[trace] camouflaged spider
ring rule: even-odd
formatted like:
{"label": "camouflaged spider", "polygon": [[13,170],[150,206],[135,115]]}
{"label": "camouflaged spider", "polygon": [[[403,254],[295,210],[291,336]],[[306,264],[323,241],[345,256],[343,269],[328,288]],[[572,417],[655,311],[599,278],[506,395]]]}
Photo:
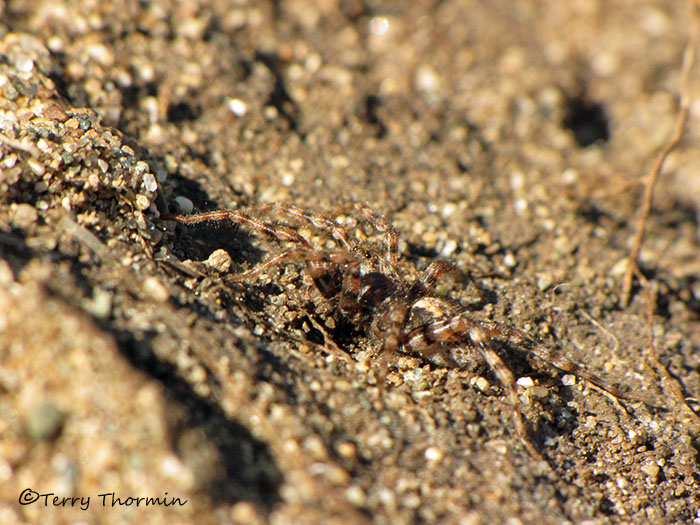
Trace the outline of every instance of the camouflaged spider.
{"label": "camouflaged spider", "polygon": [[[287,260],[302,261],[320,293],[329,300],[337,297],[339,310],[358,327],[369,326],[369,335],[382,342],[382,356],[377,378],[380,389],[385,379],[389,361],[398,349],[427,358],[447,348],[475,349],[481,354],[507,391],[513,410],[517,433],[532,453],[539,456],[528,437],[517,394],[515,377],[494,348],[494,342],[499,339],[532,353],[543,361],[583,379],[617,398],[640,399],[624,393],[558,352],[538,342],[522,331],[498,322],[471,319],[464,310],[454,313],[454,308],[445,300],[432,295],[437,280],[445,273],[456,268],[451,262],[440,260],[433,261],[417,280],[409,280],[403,276],[398,266],[398,235],[391,223],[362,202],[351,202],[340,206],[333,212],[336,217],[349,212],[358,213],[379,232],[385,234],[385,253],[381,254],[350,237],[347,229],[327,215],[280,203],[262,205],[248,210],[219,210],[174,217],[180,223],[191,224],[207,221],[228,221],[292,245],[246,272],[230,276],[229,280],[247,280],[255,278],[271,267]],[[335,243],[335,249],[316,248],[288,223],[265,221],[259,217],[275,213],[327,232]],[[415,328],[415,318],[419,309],[426,320]]]}

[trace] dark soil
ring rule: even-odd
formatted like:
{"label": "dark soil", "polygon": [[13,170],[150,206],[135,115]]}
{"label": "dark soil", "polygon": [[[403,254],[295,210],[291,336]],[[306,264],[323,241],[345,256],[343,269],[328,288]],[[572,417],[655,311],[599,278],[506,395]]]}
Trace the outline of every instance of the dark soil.
{"label": "dark soil", "polygon": [[[360,0],[268,2],[111,2],[38,0],[0,3],[0,522],[5,523],[507,523],[697,523],[700,519],[696,399],[700,398],[699,105],[693,104],[687,134],[661,174],[641,256],[642,269],[655,288],[653,328],[657,356],[672,380],[651,364],[646,293],[638,286],[627,309],[620,306],[620,283],[642,193],[638,181],[670,133],[677,106],[679,65],[688,30],[688,14],[679,3],[465,1],[379,3]],[[380,343],[320,295],[300,263],[282,264],[252,282],[226,282],[225,275],[252,267],[280,247],[233,224],[180,225],[169,214],[283,201],[314,210],[331,210],[345,200],[363,200],[391,221],[400,235],[400,268],[411,279],[438,257],[452,258],[462,274],[443,278],[437,291],[478,319],[491,319],[520,328],[626,391],[650,398],[656,406],[614,399],[513,345],[495,345],[516,377],[525,420],[544,462],[533,456],[516,433],[512,407],[494,372],[476,356],[458,368],[402,353],[394,358],[383,390],[376,383]],[[329,244],[322,232],[299,226],[317,247]],[[351,223],[350,231],[372,243],[382,238]],[[160,505],[128,500],[159,496]]]}

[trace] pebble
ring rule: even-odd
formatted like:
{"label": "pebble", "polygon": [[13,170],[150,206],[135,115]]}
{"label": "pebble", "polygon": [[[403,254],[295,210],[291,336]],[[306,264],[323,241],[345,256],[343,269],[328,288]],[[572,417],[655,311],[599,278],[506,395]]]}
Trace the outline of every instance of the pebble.
{"label": "pebble", "polygon": [[240,118],[244,116],[247,111],[247,107],[246,103],[242,100],[237,98],[227,99],[227,105],[230,111],[236,116]]}
{"label": "pebble", "polygon": [[538,399],[542,399],[546,398],[549,394],[549,390],[545,387],[541,386],[534,386],[528,390],[528,394],[532,397]]}
{"label": "pebble", "polygon": [[24,203],[19,204],[14,204],[10,206],[10,214],[12,225],[17,228],[26,229],[35,223],[38,218],[38,214],[36,210],[32,205]]}
{"label": "pebble", "polygon": [[337,447],[337,451],[339,455],[346,458],[353,459],[356,457],[357,450],[355,444],[350,442],[341,442]]}
{"label": "pebble", "polygon": [[65,414],[57,407],[53,403],[46,401],[42,401],[31,407],[25,416],[24,421],[24,427],[26,432],[29,437],[37,441],[43,441],[55,438],[59,433],[65,420]]}
{"label": "pebble", "polygon": [[576,377],[572,374],[565,374],[561,379],[562,384],[566,386],[574,386],[576,383]]}
{"label": "pebble", "polygon": [[153,277],[149,277],[144,280],[143,290],[149,297],[157,302],[164,303],[171,297],[167,289],[157,278]]}
{"label": "pebble", "polygon": [[186,214],[191,213],[194,208],[193,202],[188,198],[183,196],[179,196],[174,199],[175,204],[181,213]]}
{"label": "pebble", "polygon": [[44,164],[37,160],[33,158],[28,158],[27,163],[32,171],[38,176],[44,175],[46,170]]}
{"label": "pebble", "polygon": [[517,380],[517,384],[522,387],[526,389],[530,389],[536,385],[531,377],[521,377]]}
{"label": "pebble", "polygon": [[83,308],[89,313],[100,319],[107,319],[111,313],[112,301],[112,296],[110,292],[101,288],[97,287],[93,289],[93,296],[91,300],[85,301]]}
{"label": "pebble", "polygon": [[364,506],[366,500],[366,496],[364,491],[359,487],[357,486],[353,486],[348,488],[345,492],[345,496],[348,502],[355,506],[360,507]]}
{"label": "pebble", "polygon": [[484,393],[488,392],[489,388],[490,388],[490,384],[486,378],[482,377],[476,377],[478,378],[474,378],[471,382],[474,387],[481,392]]}
{"label": "pebble", "polygon": [[426,459],[431,462],[439,462],[444,458],[444,454],[440,448],[432,446],[426,449],[424,454]]}
{"label": "pebble", "polygon": [[149,208],[151,203],[150,199],[146,196],[142,194],[138,194],[136,197],[136,206],[141,210],[145,210]]}
{"label": "pebble", "polygon": [[228,252],[223,249],[218,249],[212,252],[208,258],[204,263],[213,268],[214,268],[223,273],[227,272],[230,268],[232,263],[232,259]]}
{"label": "pebble", "polygon": [[641,467],[641,470],[650,478],[655,482],[658,478],[660,471],[660,467],[655,463],[651,462],[646,464]]}
{"label": "pebble", "polygon": [[155,176],[151,173],[146,173],[143,177],[143,185],[147,192],[155,192],[158,188],[158,184]]}

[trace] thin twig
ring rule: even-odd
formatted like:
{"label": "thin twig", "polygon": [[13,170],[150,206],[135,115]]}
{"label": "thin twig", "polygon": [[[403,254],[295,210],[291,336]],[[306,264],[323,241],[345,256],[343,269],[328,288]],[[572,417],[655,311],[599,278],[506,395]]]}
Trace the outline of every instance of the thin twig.
{"label": "thin twig", "polygon": [[689,82],[689,74],[694,62],[700,24],[698,10],[700,0],[688,0],[691,21],[690,26],[690,33],[683,54],[680,73],[679,85],[680,102],[672,133],[667,142],[657,155],[649,172],[643,179],[645,188],[640,212],[638,218],[636,231],[625,274],[623,278],[621,303],[624,308],[629,305],[633,280],[635,275],[639,273],[638,264],[638,259],[643,240],[645,224],[651,209],[654,188],[663,166],[669,154],[677,147],[683,134],[687,120],[691,100]]}

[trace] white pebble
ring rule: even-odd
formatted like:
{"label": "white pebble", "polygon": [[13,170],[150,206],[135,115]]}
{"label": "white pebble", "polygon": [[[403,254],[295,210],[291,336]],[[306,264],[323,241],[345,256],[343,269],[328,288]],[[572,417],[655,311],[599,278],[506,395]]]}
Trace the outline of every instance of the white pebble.
{"label": "white pebble", "polygon": [[562,384],[566,386],[574,386],[576,383],[576,377],[572,374],[565,374],[561,379]]}
{"label": "white pebble", "polygon": [[443,452],[437,447],[432,446],[425,449],[425,457],[428,461],[433,462],[438,462],[442,460],[444,456]]}
{"label": "white pebble", "polygon": [[228,252],[222,249],[218,249],[213,252],[209,256],[205,263],[209,266],[216,269],[221,272],[226,272],[231,268],[232,259]]}
{"label": "white pebble", "polygon": [[188,198],[183,196],[179,196],[174,199],[175,203],[180,212],[185,214],[193,212],[194,207],[193,202]]}
{"label": "white pebble", "polygon": [[151,202],[148,197],[142,194],[138,194],[136,197],[136,205],[138,209],[142,210],[146,210],[150,206]]}
{"label": "white pebble", "polygon": [[143,177],[143,184],[145,188],[148,192],[155,192],[158,188],[156,177],[151,173],[146,173]]}
{"label": "white pebble", "polygon": [[243,100],[236,98],[226,100],[229,109],[234,115],[238,117],[242,117],[246,114],[247,110],[247,104]]}
{"label": "white pebble", "polygon": [[572,168],[568,168],[562,172],[561,177],[563,184],[574,184],[578,179],[578,172]]}
{"label": "white pebble", "polygon": [[451,239],[451,240],[446,241],[440,253],[441,253],[442,256],[447,257],[451,256],[457,250],[458,246],[457,242],[456,241]]}
{"label": "white pebble", "polygon": [[477,377],[472,380],[472,385],[478,390],[483,393],[489,392],[488,391],[490,387],[490,384],[486,378],[482,377]]}
{"label": "white pebble", "polygon": [[355,506],[360,507],[365,504],[366,496],[364,492],[360,487],[356,486],[350,486],[345,492],[345,496],[348,502]]}
{"label": "white pebble", "polygon": [[521,377],[517,380],[517,384],[522,387],[526,389],[532,388],[535,384],[532,378],[530,377]]}
{"label": "white pebble", "polygon": [[388,18],[381,16],[375,16],[370,19],[369,24],[369,29],[370,33],[374,36],[380,37],[384,36],[388,33],[389,29],[389,22]]}
{"label": "white pebble", "polygon": [[32,71],[34,66],[34,62],[30,57],[24,56],[20,56],[17,60],[15,65],[17,69],[21,72],[28,73]]}
{"label": "white pebble", "polygon": [[503,263],[507,268],[514,268],[517,264],[517,262],[514,256],[511,252],[509,252],[504,256]]}

